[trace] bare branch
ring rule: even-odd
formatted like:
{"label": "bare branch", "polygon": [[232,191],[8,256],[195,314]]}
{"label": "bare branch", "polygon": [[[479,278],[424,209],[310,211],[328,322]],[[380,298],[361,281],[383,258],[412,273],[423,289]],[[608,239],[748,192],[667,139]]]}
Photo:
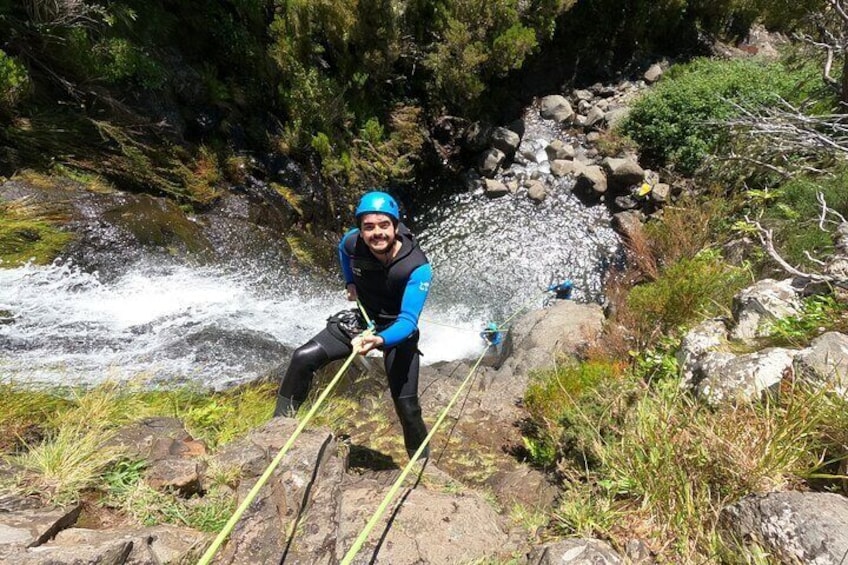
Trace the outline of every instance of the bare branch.
{"label": "bare branch", "polygon": [[815,282],[834,282],[834,277],[813,273],[806,273],[794,267],[781,257],[774,247],[772,230],[764,228],[760,222],[751,220],[746,214],[745,220],[752,226],[756,228],[759,240],[767,253],[783,270],[792,275],[809,279]]}
{"label": "bare branch", "polygon": [[848,13],[845,8],[844,4],[842,0],[828,0],[828,4],[832,6],[839,15],[845,25],[848,25]]}

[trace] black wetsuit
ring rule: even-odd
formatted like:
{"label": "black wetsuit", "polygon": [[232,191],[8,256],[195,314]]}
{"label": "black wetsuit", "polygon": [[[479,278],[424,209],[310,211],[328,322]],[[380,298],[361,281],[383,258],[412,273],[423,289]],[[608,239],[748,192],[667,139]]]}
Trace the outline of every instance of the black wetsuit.
{"label": "black wetsuit", "polygon": [[[403,429],[405,446],[411,457],[427,435],[418,400],[418,378],[420,359],[418,348],[419,333],[417,329],[418,317],[429,289],[430,269],[427,259],[410,232],[401,223],[398,227],[396,237],[401,243],[400,249],[389,265],[385,265],[372,254],[356,230],[347,233],[339,245],[340,261],[346,282],[355,284],[360,302],[370,318],[375,322],[377,334],[384,338],[384,362],[392,398]],[[346,358],[352,351],[351,340],[365,329],[365,323],[358,310],[346,310],[330,317],[326,328],[294,352],[289,366],[281,381],[275,416],[288,414],[305,400],[310,388],[314,372],[333,360]]]}

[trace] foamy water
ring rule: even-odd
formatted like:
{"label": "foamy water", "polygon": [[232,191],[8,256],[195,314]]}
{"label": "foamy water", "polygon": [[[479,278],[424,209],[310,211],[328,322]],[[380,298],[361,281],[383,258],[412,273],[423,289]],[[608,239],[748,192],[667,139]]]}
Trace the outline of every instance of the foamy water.
{"label": "foamy water", "polygon": [[[291,278],[279,281],[279,291],[268,284],[266,278],[251,272],[143,262],[130,267],[126,274],[108,283],[71,265],[29,266],[0,270],[0,377],[26,383],[87,384],[109,379],[145,378],[164,383],[191,381],[217,388],[260,377],[287,361],[288,353],[323,328],[328,315],[351,306],[340,290],[317,286],[314,280]],[[437,307],[425,309],[421,347],[426,363],[472,356],[483,349],[477,333],[484,323],[453,307],[449,312]]]}

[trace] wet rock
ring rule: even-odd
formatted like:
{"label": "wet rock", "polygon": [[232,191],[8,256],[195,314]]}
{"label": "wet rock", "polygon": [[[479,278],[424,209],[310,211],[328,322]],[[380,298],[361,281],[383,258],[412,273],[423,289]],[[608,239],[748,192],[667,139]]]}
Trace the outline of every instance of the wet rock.
{"label": "wet rock", "polygon": [[575,184],[575,191],[580,192],[584,194],[598,196],[604,194],[607,190],[607,177],[599,166],[590,165],[583,168],[577,176]]}
{"label": "wet rock", "polygon": [[836,332],[827,332],[813,340],[809,347],[803,350],[795,357],[796,369],[799,375],[805,379],[828,384],[844,395],[848,389],[848,335]]}
{"label": "wet rock", "polygon": [[575,152],[573,145],[565,143],[558,139],[554,139],[545,149],[549,161],[562,160],[569,160],[574,158]]}
{"label": "wet rock", "polygon": [[567,99],[560,95],[550,95],[542,98],[540,104],[540,114],[542,118],[554,120],[561,123],[571,119],[574,114],[573,110]]}
{"label": "wet rock", "polygon": [[[260,331],[244,329],[228,329],[215,324],[187,334],[157,350],[153,351],[147,356],[140,356],[141,361],[157,361],[163,359],[179,359],[194,366],[212,366],[217,363],[222,351],[226,351],[233,360],[230,370],[235,373],[234,379],[242,375],[264,374],[276,367],[290,352],[289,348],[276,340],[272,335]],[[220,386],[239,384],[238,380],[220,383]]]}
{"label": "wet rock", "polygon": [[509,155],[515,152],[521,141],[521,137],[516,133],[504,127],[498,127],[493,132],[491,141],[494,148],[498,149],[506,155]]}
{"label": "wet rock", "polygon": [[481,156],[480,163],[478,169],[481,175],[485,177],[493,177],[505,159],[505,154],[498,149],[493,148],[484,152]]}
{"label": "wet rock", "polygon": [[734,297],[732,308],[735,324],[731,332],[732,338],[742,340],[766,336],[771,332],[769,326],[773,321],[800,313],[801,303],[792,285],[792,278],[779,281],[771,279],[764,279],[745,289]]}
{"label": "wet rock", "polygon": [[545,184],[540,181],[536,180],[532,180],[527,183],[528,193],[528,197],[532,200],[537,203],[541,203],[547,197],[547,193],[546,189]]}
{"label": "wet rock", "polygon": [[610,545],[603,541],[591,538],[576,538],[546,544],[533,549],[530,553],[527,561],[528,565],[616,565],[623,564],[624,560]]}
{"label": "wet rock", "polygon": [[744,402],[757,399],[764,393],[768,391],[776,392],[783,378],[792,379],[794,375],[793,361],[796,351],[780,348],[768,348],[757,352],[738,356],[723,352],[710,352],[703,355],[692,379],[696,394],[710,405],[717,405],[725,403]]}
{"label": "wet rock", "polygon": [[[473,493],[461,494],[444,493],[422,488],[416,488],[408,492],[400,509],[395,514],[385,513],[360,552],[357,562],[378,564],[407,565],[426,563],[466,563],[493,557],[496,553],[509,554],[511,550],[508,536],[502,527],[498,516],[487,502]],[[384,496],[385,487],[374,481],[362,481],[354,487],[346,489],[341,502],[340,537],[335,559],[342,558]],[[390,516],[393,522],[387,526]]]}
{"label": "wet rock", "polygon": [[797,492],[774,492],[763,495],[749,496],[721,511],[720,519],[721,529],[743,544],[753,541],[778,558],[780,563],[842,564],[848,552],[848,498],[832,493]]}
{"label": "wet rock", "polygon": [[663,70],[661,66],[657,62],[649,67],[647,71],[644,73],[643,77],[646,83],[651,84],[655,83],[661,78],[663,74]]}
{"label": "wet rock", "polygon": [[507,186],[495,179],[484,179],[484,187],[485,195],[490,198],[498,198],[506,195],[510,192]]}

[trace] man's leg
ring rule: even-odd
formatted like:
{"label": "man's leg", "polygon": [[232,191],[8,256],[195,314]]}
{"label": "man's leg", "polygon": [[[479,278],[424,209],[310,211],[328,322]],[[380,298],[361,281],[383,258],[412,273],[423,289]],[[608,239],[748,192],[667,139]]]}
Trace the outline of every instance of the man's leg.
{"label": "man's leg", "polygon": [[295,350],[285,374],[282,378],[278,392],[274,416],[293,416],[299,406],[307,397],[314,374],[319,369],[331,361],[344,358],[351,354],[352,348],[349,341],[342,339],[340,335],[331,332],[326,328],[302,346]]}
{"label": "man's leg", "polygon": [[[427,436],[427,430],[422,417],[418,397],[418,378],[420,359],[417,347],[418,343],[418,332],[397,346],[387,350],[385,354],[385,366],[394,403],[403,431],[405,448],[411,458]],[[429,446],[422,453],[421,458],[429,457]]]}

